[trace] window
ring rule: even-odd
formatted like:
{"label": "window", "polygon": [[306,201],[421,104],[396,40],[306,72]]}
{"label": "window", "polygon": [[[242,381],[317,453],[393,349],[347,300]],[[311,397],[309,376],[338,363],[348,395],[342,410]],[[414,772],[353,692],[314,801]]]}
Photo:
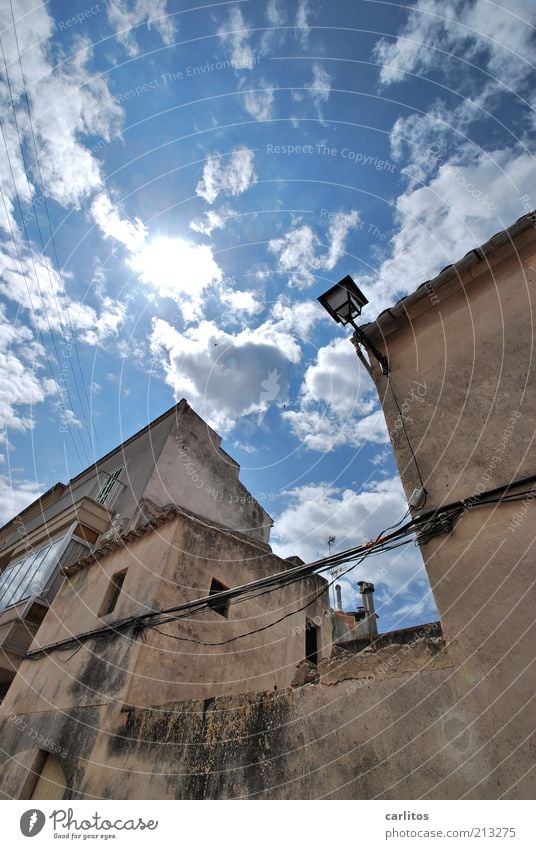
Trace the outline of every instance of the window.
{"label": "window", "polygon": [[59,560],[66,538],[62,537],[42,547],[36,551],[32,551],[12,565],[8,566],[0,575],[0,611],[33,595],[39,595],[43,592]]}
{"label": "window", "polygon": [[99,503],[105,505],[108,500],[111,500],[111,496],[117,488],[116,484],[123,470],[123,466],[120,466],[109,474],[103,472],[99,473],[99,480],[104,480],[96,496],[95,500]]}
{"label": "window", "polygon": [[[208,606],[221,615],[227,617],[229,613],[229,608],[230,602],[229,598],[220,599],[216,597],[216,599],[208,601]],[[226,590],[229,588],[213,577],[210,587],[209,594],[211,596]]]}
{"label": "window", "polygon": [[307,660],[308,660],[316,666],[318,662],[319,634],[319,628],[313,624],[310,620],[306,620],[305,641],[305,651]]}
{"label": "window", "polygon": [[127,570],[126,569],[113,575],[103,601],[99,615],[102,616],[111,613],[115,608],[126,577]]}

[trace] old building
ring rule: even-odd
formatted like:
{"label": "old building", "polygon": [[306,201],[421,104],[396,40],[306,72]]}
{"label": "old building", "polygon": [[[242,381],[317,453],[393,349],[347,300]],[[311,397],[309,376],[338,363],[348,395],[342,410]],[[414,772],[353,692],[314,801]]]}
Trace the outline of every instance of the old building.
{"label": "old building", "polygon": [[[363,582],[364,610],[340,616],[333,635],[325,582],[317,575],[301,575],[299,560],[282,561],[270,551],[267,535],[270,519],[237,483],[236,468],[225,454],[220,462],[232,501],[215,503],[223,487],[211,461],[207,463],[200,424],[195,441],[181,441],[194,414],[181,402],[183,428],[165,424],[155,467],[146,469],[128,509],[117,502],[100,517],[105,528],[87,525],[98,538],[75,533],[76,543],[95,547],[63,565],[58,590],[0,707],[1,793],[7,798],[252,798],[467,799],[532,798],[534,794],[534,536],[536,477],[533,458],[535,410],[532,295],[536,272],[535,217],[527,215],[361,329],[389,363],[386,375],[371,356],[370,361],[441,622],[373,638],[373,645],[356,653],[339,645],[360,643],[365,629],[374,637],[369,583]],[[118,457],[102,461],[109,481],[119,464]],[[36,509],[46,511],[56,498],[53,490]],[[87,514],[102,507],[88,492]],[[86,526],[77,513],[68,527]],[[193,447],[186,461],[182,447]]]}
{"label": "old building", "polygon": [[220,446],[221,439],[183,400],[66,484],[58,483],[0,530],[0,693],[5,693],[48,608],[62,581],[64,567],[92,549],[98,540],[135,528],[166,504],[173,503],[209,520],[215,520],[257,541],[268,542],[272,520],[239,480],[239,466]]}
{"label": "old building", "polygon": [[[316,575],[291,580],[300,558],[279,559],[267,544],[272,520],[238,479],[239,466],[221,449],[219,437],[183,401],[66,485],[58,484],[2,530],[4,542],[3,601],[3,665],[6,683],[2,710],[7,719],[1,746],[12,755],[10,766],[2,771],[3,794],[18,797],[62,798],[65,792],[80,792],[87,781],[85,759],[97,753],[123,723],[126,710],[235,693],[271,691],[289,687],[302,660],[312,667],[331,652],[332,631],[326,580]],[[277,586],[226,597],[221,593],[280,573]],[[59,740],[79,751],[74,760],[57,760]],[[176,608],[203,598],[209,602],[178,615]],[[83,766],[73,773],[74,762]]]}

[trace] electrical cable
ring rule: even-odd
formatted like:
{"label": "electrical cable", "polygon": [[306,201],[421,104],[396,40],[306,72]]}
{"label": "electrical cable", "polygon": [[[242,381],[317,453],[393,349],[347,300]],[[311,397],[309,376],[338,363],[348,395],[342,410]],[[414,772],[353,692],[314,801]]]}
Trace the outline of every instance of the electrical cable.
{"label": "electrical cable", "polygon": [[397,398],[394,391],[389,374],[387,377],[387,382],[397,409],[399,414],[401,425],[415,465],[423,493],[424,497],[422,503],[414,509],[422,509],[426,503],[427,493],[415,453],[404,423],[404,417]]}
{"label": "electrical cable", "polygon": [[[48,310],[37,270],[25,219],[22,213],[22,206],[9,154],[9,150],[6,137],[2,125],[2,134],[20,215],[22,227],[26,240],[36,283],[57,360],[60,376],[62,372],[60,357]],[[41,232],[30,183],[28,175],[28,171],[22,138],[16,112],[9,75],[7,69],[7,64],[2,42],[0,38],[0,50],[3,61],[10,103],[13,114],[25,176],[32,201],[32,205],[41,242],[43,246],[43,260],[49,279],[52,293],[58,315],[58,323],[62,331],[62,323],[59,308],[48,265],[44,251],[44,243]],[[69,401],[70,408],[74,410],[74,406],[68,384],[65,382],[65,392]],[[86,462],[89,463],[89,456],[84,441],[79,433],[80,444],[86,457]],[[68,421],[67,422],[74,443],[74,436]],[[83,408],[80,410],[85,421],[85,414]],[[76,450],[80,463],[83,464],[77,449]],[[73,375],[76,384],[76,378],[73,370]],[[59,381],[54,380],[58,386]]]}
{"label": "electrical cable", "polygon": [[[50,241],[52,245],[58,273],[61,280],[61,267],[55,242],[53,229],[46,196],[44,189],[44,185],[31,111],[19,43],[12,1],[10,0],[11,15],[20,69],[24,95],[34,149],[35,159],[37,167],[42,198],[50,232]],[[74,333],[74,328],[65,291],[64,294],[64,307],[70,326],[70,332],[77,361],[90,417],[91,417],[91,406]],[[34,204],[33,204],[36,221],[41,242],[43,255],[47,269],[52,290],[54,292],[45,253],[45,246]],[[92,428],[90,432],[94,433],[99,454],[102,454],[97,433],[91,420]],[[75,375],[72,369],[80,405],[83,411],[83,405]],[[6,68],[6,80],[7,78],[7,65],[4,58],[4,64]],[[58,307],[58,319],[61,320]]]}
{"label": "electrical cable", "polygon": [[[387,552],[408,543],[413,535],[429,527],[430,523],[445,517],[454,516],[458,518],[462,513],[482,504],[501,503],[504,499],[500,497],[488,497],[508,493],[513,487],[536,482],[536,474],[470,497],[474,500],[471,505],[467,505],[468,499],[461,499],[441,507],[432,509],[410,521],[396,531],[381,539],[348,549],[336,555],[280,573],[202,598],[163,610],[128,617],[114,623],[28,652],[25,657],[30,660],[35,659],[48,653],[78,643],[83,640],[120,634],[123,628],[132,627],[134,634],[139,633],[147,627],[185,618],[201,609],[210,607],[217,600],[231,599],[236,596],[246,597],[258,589],[266,589],[270,591],[274,586],[280,587],[310,575],[329,569],[333,562],[346,562],[362,555],[363,559],[375,553]],[[506,501],[520,500],[528,494],[535,498],[533,489],[511,494],[506,495]],[[154,621],[154,617],[176,612],[178,616]],[[453,528],[439,525],[434,533],[442,533]],[[349,571],[359,564],[353,564]],[[153,618],[153,622],[145,623]]]}

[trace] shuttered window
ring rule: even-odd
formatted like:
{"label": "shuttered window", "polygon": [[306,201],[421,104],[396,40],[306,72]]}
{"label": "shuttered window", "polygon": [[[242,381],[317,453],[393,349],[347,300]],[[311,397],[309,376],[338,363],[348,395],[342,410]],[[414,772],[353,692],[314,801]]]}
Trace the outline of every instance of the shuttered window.
{"label": "shuttered window", "polygon": [[105,478],[95,500],[99,503],[105,505],[106,503],[111,497],[116,489],[116,485],[123,469],[122,465],[109,474],[103,472],[98,476]]}

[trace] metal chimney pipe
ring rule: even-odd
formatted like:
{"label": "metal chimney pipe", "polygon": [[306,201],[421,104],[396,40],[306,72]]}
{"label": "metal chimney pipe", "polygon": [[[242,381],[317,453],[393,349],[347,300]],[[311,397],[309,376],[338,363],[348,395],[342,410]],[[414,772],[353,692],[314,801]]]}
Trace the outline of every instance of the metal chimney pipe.
{"label": "metal chimney pipe", "polygon": [[338,584],[335,585],[336,599],[337,607],[338,611],[343,609],[342,604],[342,593],[341,586]]}
{"label": "metal chimney pipe", "polygon": [[373,595],[375,587],[373,583],[363,581],[357,582],[362,597],[363,605],[369,626],[369,636],[371,644],[377,636],[377,618],[375,613],[375,609]]}

